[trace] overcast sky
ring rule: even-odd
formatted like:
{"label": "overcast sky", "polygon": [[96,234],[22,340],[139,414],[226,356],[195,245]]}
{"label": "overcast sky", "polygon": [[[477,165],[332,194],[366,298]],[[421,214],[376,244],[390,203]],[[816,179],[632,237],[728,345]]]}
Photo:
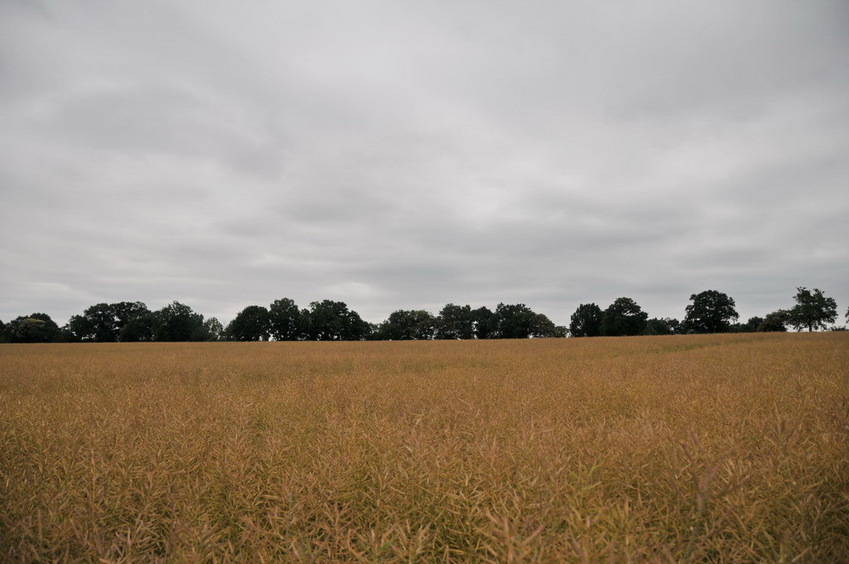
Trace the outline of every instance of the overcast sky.
{"label": "overcast sky", "polygon": [[225,323],[244,307],[289,296],[302,307],[321,299],[342,300],[369,321],[380,322],[396,309],[426,309],[436,314],[447,302],[493,307],[499,302],[524,303],[564,325],[581,302],[606,306],[619,296],[632,297],[650,316],[682,318],[691,294],[712,288],[733,296],[742,319],[791,306],[797,286],[818,287],[837,300],[841,316],[849,305],[849,4],[845,0],[575,1],[428,0],[418,1],[0,0],[0,320],[45,311],[60,324],[96,302],[142,301],[155,310],[176,299]]}

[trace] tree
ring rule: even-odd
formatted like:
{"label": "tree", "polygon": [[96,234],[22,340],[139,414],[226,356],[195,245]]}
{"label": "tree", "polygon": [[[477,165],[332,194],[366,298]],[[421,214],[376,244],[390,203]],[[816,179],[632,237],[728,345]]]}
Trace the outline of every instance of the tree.
{"label": "tree", "polygon": [[539,313],[534,314],[530,320],[530,336],[536,338],[550,338],[565,337],[566,328],[556,326],[546,315]]}
{"label": "tree", "polygon": [[207,341],[218,341],[224,338],[225,331],[221,322],[215,317],[210,317],[203,322],[203,326]]}
{"label": "tree", "polygon": [[391,314],[387,320],[379,326],[378,331],[382,339],[397,340],[424,340],[433,339],[435,330],[436,318],[430,313],[424,310],[397,310]]}
{"label": "tree", "polygon": [[745,323],[735,325],[736,330],[743,333],[748,333],[757,332],[759,327],[763,324],[764,320],[765,319],[758,316],[753,316]]}
{"label": "tree", "polygon": [[203,329],[203,315],[194,312],[188,305],[175,301],[154,313],[152,326],[154,340],[170,342],[200,340],[204,340],[205,331]]}
{"label": "tree", "polygon": [[118,329],[119,330],[128,323],[139,318],[149,317],[151,313],[147,306],[142,302],[133,302],[124,301],[111,304]]}
{"label": "tree", "polygon": [[363,321],[355,311],[350,311],[345,303],[328,300],[324,300],[320,302],[311,302],[309,310],[303,313],[308,320],[306,328],[306,333],[309,339],[321,341],[346,340],[361,340],[367,337],[369,333],[369,324]]}
{"label": "tree", "polygon": [[517,339],[528,338],[533,334],[532,325],[532,321],[535,315],[534,311],[524,304],[509,304],[499,303],[497,306],[492,318],[492,324],[493,330],[491,336],[493,338],[510,339]]}
{"label": "tree", "polygon": [[48,329],[45,321],[31,317],[27,317],[19,320],[15,325],[14,338],[16,342],[21,343],[52,342],[48,335]]}
{"label": "tree", "polygon": [[625,297],[620,297],[613,302],[602,314],[602,322],[601,326],[602,334],[606,336],[632,336],[641,334],[645,329],[648,316],[633,299]]}
{"label": "tree", "polygon": [[647,321],[646,326],[642,334],[645,335],[672,335],[677,332],[680,324],[678,320],[673,318],[652,318]]}
{"label": "tree", "polygon": [[837,308],[836,301],[832,298],[824,296],[821,290],[815,288],[812,292],[804,287],[797,287],[797,293],[795,297],[797,304],[789,312],[789,324],[799,331],[806,327],[809,332],[815,329],[823,329],[829,324],[834,323],[837,318]]}
{"label": "tree", "polygon": [[69,325],[75,337],[83,341],[106,342],[112,342],[117,341],[118,335],[118,329],[116,326],[114,314],[109,304],[105,303],[99,303],[89,307],[83,312],[82,316],[73,316],[69,322]]}
{"label": "tree", "polygon": [[485,339],[492,338],[495,331],[496,318],[493,312],[488,308],[484,306],[471,311],[471,317],[474,325],[473,338],[480,339]]}
{"label": "tree", "polygon": [[474,320],[470,305],[461,306],[449,303],[440,312],[436,320],[436,324],[435,335],[437,339],[448,339],[452,340],[461,339],[472,339],[474,336]]}
{"label": "tree", "polygon": [[57,342],[61,340],[61,331],[57,324],[51,319],[49,315],[42,313],[33,313],[28,316],[21,316],[9,322],[6,327],[5,332],[10,342],[17,343],[36,343]]}
{"label": "tree", "polygon": [[735,320],[739,317],[735,307],[734,299],[724,293],[713,290],[708,290],[700,293],[691,295],[689,299],[694,302],[685,308],[686,313],[684,321],[685,330],[689,333],[724,333],[730,331],[730,320]]}
{"label": "tree", "polygon": [[7,326],[1,319],[0,321],[0,343],[5,343],[9,342],[9,338],[7,332]]}
{"label": "tree", "polygon": [[303,337],[305,323],[303,317],[302,313],[294,301],[288,298],[283,298],[274,301],[270,306],[269,311],[269,324],[270,332],[274,339],[278,341],[294,341]]}
{"label": "tree", "polygon": [[154,314],[150,312],[149,313],[133,318],[123,325],[119,331],[118,338],[119,342],[145,342],[154,340]]}
{"label": "tree", "polygon": [[588,304],[580,304],[576,310],[572,315],[569,330],[573,337],[593,337],[601,335],[602,327],[602,310],[594,303]]}
{"label": "tree", "polygon": [[759,332],[787,332],[787,327],[786,326],[790,317],[788,310],[777,310],[766,315],[763,321],[758,325],[757,330]]}
{"label": "tree", "polygon": [[384,340],[380,332],[380,326],[381,325],[369,322],[366,322],[367,327],[363,340],[372,341],[379,341]]}
{"label": "tree", "polygon": [[[114,342],[120,339],[121,331],[127,324],[150,315],[150,312],[145,304],[141,302],[124,302],[95,304],[86,309],[81,316],[72,316],[68,325],[69,331],[75,339],[83,341],[106,342]],[[125,334],[132,334],[131,330]]]}
{"label": "tree", "polygon": [[68,332],[70,333],[72,340],[76,342],[85,340],[85,338],[89,337],[93,334],[93,329],[88,319],[81,315],[74,315],[71,316],[67,325]]}
{"label": "tree", "polygon": [[240,311],[228,327],[228,335],[230,339],[237,341],[263,341],[269,339],[270,319],[269,312],[265,307],[257,305],[246,306],[241,312]]}

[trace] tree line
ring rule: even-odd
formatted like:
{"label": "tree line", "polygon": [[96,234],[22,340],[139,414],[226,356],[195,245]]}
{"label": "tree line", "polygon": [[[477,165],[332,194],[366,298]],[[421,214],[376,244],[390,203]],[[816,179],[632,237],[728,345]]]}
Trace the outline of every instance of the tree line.
{"label": "tree line", "polygon": [[[739,317],[734,299],[724,293],[713,290],[704,291],[690,296],[691,303],[686,306],[683,321],[672,318],[649,318],[636,302],[626,297],[618,298],[605,311],[593,303],[580,305],[572,316],[569,328],[570,336],[577,337],[637,335],[699,334],[737,332],[782,332],[791,327],[798,331],[805,329],[809,331],[824,329],[837,320],[837,305],[834,299],[826,296],[818,289],[810,290],[804,287],[798,287],[795,297],[796,305],[788,309],[779,309],[762,317],[754,316],[744,323],[737,322]],[[845,315],[849,321],[849,309]]]}
{"label": "tree line", "polygon": [[825,329],[838,318],[837,303],[820,290],[797,287],[794,306],[739,323],[735,301],[725,293],[709,290],[691,295],[682,320],[671,318],[650,318],[632,298],[620,297],[603,310],[594,303],[580,304],[571,317],[569,327],[557,326],[545,315],[535,312],[524,304],[498,304],[494,309],[449,303],[436,315],[424,310],[397,310],[380,324],[366,322],[343,302],[330,300],[313,302],[306,308],[301,308],[290,298],[278,299],[268,306],[252,305],[244,307],[226,327],[215,317],[206,318],[185,304],[175,301],[159,310],[152,311],[142,302],[99,303],[89,307],[60,328],[46,313],[35,313],[0,324],[0,342],[25,343],[42,342],[251,341],[314,341],[507,339],[684,334],[703,333],[786,331],[790,328],[809,331]]}

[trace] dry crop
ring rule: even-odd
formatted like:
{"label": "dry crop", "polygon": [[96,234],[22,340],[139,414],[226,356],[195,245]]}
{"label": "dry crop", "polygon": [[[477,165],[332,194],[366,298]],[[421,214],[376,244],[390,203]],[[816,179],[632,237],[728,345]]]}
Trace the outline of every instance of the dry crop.
{"label": "dry crop", "polygon": [[7,345],[0,347],[0,560],[12,562],[60,561],[65,562],[450,562],[844,562],[849,552],[849,333],[776,334],[460,342],[119,344],[105,345]]}

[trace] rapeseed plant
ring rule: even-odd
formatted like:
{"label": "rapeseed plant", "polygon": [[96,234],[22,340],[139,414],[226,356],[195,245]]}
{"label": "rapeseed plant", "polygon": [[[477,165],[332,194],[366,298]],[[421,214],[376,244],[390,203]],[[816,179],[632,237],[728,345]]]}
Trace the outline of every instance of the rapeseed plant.
{"label": "rapeseed plant", "polygon": [[844,333],[727,335],[469,342],[0,345],[0,560],[11,562],[761,562],[840,562],[849,552],[849,341]]}

